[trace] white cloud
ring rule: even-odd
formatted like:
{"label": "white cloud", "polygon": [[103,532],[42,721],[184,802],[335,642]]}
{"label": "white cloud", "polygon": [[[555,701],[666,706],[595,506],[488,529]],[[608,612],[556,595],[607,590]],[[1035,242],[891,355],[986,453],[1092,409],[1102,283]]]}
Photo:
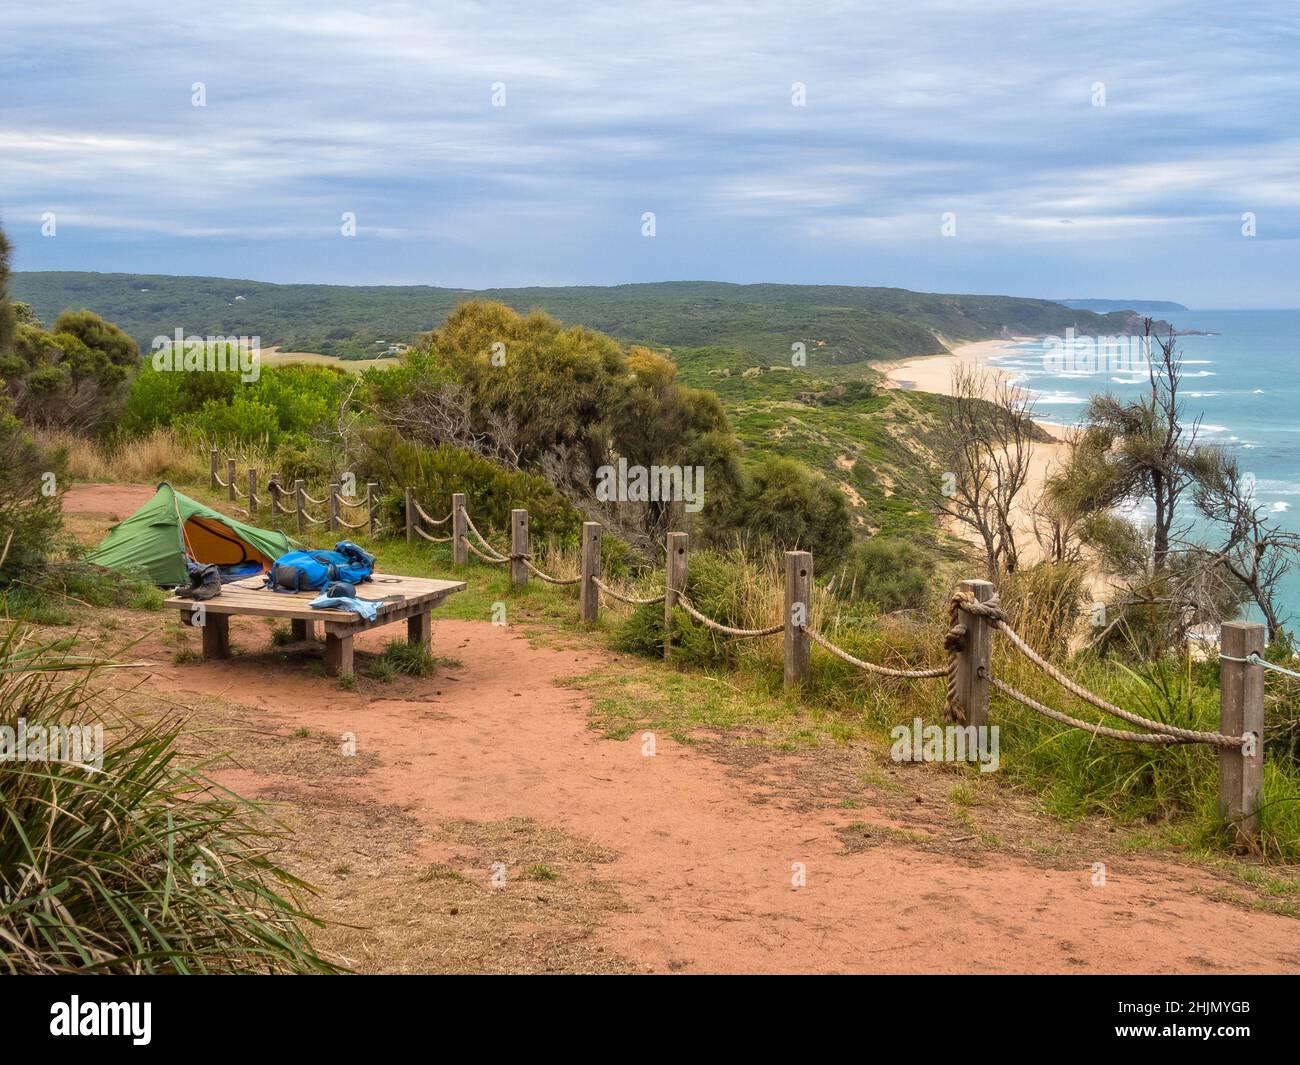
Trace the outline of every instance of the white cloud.
{"label": "white cloud", "polygon": [[[1086,13],[1021,2],[791,5],[784,0],[608,7],[521,3],[236,4],[195,7],[137,1],[110,6],[75,1],[12,12],[0,50],[0,209],[55,203],[121,239],[132,229],[190,239],[242,233],[247,240],[292,241],[355,209],[402,254],[401,241],[437,234],[471,250],[486,243],[462,228],[470,218],[565,219],[591,233],[622,233],[626,217],[655,206],[672,238],[723,277],[730,261],[752,270],[758,231],[801,241],[871,242],[936,229],[938,213],[955,209],[967,239],[1120,242],[1146,231],[1199,239],[1235,212],[1255,210],[1278,231],[1300,230],[1300,144],[1288,125],[1300,102],[1281,4],[1098,3]],[[504,225],[480,254],[497,260],[532,231]],[[525,253],[563,275],[550,234]],[[206,82],[208,107],[189,106],[194,81]],[[807,107],[791,106],[791,83],[807,85]],[[491,85],[506,85],[507,107],[491,107]],[[1092,107],[1091,85],[1106,83],[1106,107]],[[775,277],[788,257],[764,245]],[[574,269],[593,258],[574,247]]]}

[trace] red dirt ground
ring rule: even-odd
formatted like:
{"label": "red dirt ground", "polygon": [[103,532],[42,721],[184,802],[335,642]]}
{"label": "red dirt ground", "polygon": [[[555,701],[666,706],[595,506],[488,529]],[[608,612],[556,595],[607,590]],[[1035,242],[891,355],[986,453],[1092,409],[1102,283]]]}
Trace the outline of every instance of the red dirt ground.
{"label": "red dirt ground", "polygon": [[[556,683],[604,660],[594,651],[533,646],[518,630],[450,619],[435,622],[433,651],[464,662],[445,676],[355,692],[276,659],[263,620],[236,618],[231,638],[250,652],[223,663],[174,663],[163,639],[145,639],[131,655],[152,663],[145,686],[181,704],[212,696],[250,706],[260,726],[288,736],[302,728],[332,736],[355,733],[357,752],[373,760],[369,771],[315,785],[349,808],[397,808],[411,824],[389,842],[395,859],[443,862],[456,855],[443,830],[449,821],[527,818],[618,854],[598,872],[625,904],[601,915],[587,935],[596,948],[654,972],[1300,972],[1300,923],[1212,897],[1216,875],[1193,866],[1102,851],[1048,867],[1027,858],[987,851],[968,857],[888,839],[858,851],[844,844],[850,823],[887,823],[891,816],[868,795],[860,809],[808,808],[774,799],[705,749],[657,736],[657,754],[644,758],[639,735],[625,741],[602,740],[587,724],[588,696]],[[117,486],[84,486],[69,493],[69,510],[130,513],[140,492]],[[230,769],[218,778],[250,796],[283,794],[287,776],[258,769]],[[383,629],[357,637],[358,651],[376,651],[398,630]],[[1108,864],[1107,884],[1092,886],[1092,861]],[[792,862],[806,867],[806,886],[792,887]]]}
{"label": "red dirt ground", "polygon": [[127,484],[79,484],[69,487],[63,498],[63,509],[66,514],[89,515],[103,515],[114,523],[128,517],[152,498],[157,490],[152,486]]}

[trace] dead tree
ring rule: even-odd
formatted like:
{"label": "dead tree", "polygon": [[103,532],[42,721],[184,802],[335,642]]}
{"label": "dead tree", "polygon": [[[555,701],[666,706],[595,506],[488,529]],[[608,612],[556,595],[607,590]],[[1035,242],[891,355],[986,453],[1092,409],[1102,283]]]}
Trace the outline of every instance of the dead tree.
{"label": "dead tree", "polygon": [[1243,474],[1236,459],[1221,453],[1218,462],[1202,473],[1194,490],[1197,508],[1223,535],[1222,543],[1207,552],[1209,564],[1219,566],[1241,586],[1263,615],[1270,643],[1286,621],[1280,616],[1277,604],[1278,585],[1300,555],[1300,534],[1283,529],[1267,517],[1267,511],[1256,499],[1254,478],[1249,474]]}
{"label": "dead tree", "polygon": [[941,469],[940,511],[973,531],[983,546],[989,578],[1015,571],[1019,560],[1014,528],[1017,504],[1028,480],[1033,444],[1032,404],[1027,393],[1001,374],[961,364],[953,370],[951,401],[945,405],[936,453]]}

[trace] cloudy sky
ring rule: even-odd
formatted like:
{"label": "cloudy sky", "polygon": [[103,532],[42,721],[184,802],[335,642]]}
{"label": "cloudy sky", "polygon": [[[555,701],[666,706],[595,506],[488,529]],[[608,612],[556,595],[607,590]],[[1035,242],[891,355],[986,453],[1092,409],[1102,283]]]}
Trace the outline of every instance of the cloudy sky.
{"label": "cloudy sky", "polygon": [[[1300,307],[1300,21],[1287,3],[822,2],[576,3],[155,3],[52,0],[0,9],[0,218],[15,243],[18,269],[75,269],[230,276],[275,281],[411,283],[474,287],[686,279],[899,285],[916,289],[1064,297],[1171,298],[1196,307]],[[356,216],[356,236],[342,235],[344,213]],[[642,236],[644,214],[654,212],[654,237]],[[41,235],[46,213],[54,212],[55,236]],[[1244,213],[1253,214],[1256,236],[1243,236]]]}

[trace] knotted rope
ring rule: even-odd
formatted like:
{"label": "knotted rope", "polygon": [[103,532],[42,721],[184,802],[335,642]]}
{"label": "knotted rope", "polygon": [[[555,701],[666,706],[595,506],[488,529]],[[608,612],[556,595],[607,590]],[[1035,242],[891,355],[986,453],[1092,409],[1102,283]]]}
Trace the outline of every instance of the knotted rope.
{"label": "knotted rope", "polygon": [[[462,506],[461,511],[467,527],[479,541],[485,549],[497,557],[491,561],[509,561],[513,558],[527,558],[531,556],[513,554],[507,555],[497,550],[481,533],[474,524],[466,509]],[[467,537],[465,543],[469,543]]]}
{"label": "knotted rope", "polygon": [[494,564],[521,561],[529,571],[544,581],[555,585],[568,586],[580,583],[582,577],[566,578],[558,578],[544,572],[533,563],[531,554],[512,551],[508,554],[500,552],[482,535],[474,524],[466,509],[462,507],[461,512],[468,528],[479,541],[484,550],[480,551],[467,537],[462,537],[467,547],[479,557]]}
{"label": "knotted rope", "polygon": [[1198,741],[1160,733],[1136,733],[1115,729],[1099,724],[1090,724],[1048,707],[995,677],[990,676],[988,680],[993,687],[1042,715],[1065,724],[1093,734],[1125,741],[1158,745],[1173,745]]}

